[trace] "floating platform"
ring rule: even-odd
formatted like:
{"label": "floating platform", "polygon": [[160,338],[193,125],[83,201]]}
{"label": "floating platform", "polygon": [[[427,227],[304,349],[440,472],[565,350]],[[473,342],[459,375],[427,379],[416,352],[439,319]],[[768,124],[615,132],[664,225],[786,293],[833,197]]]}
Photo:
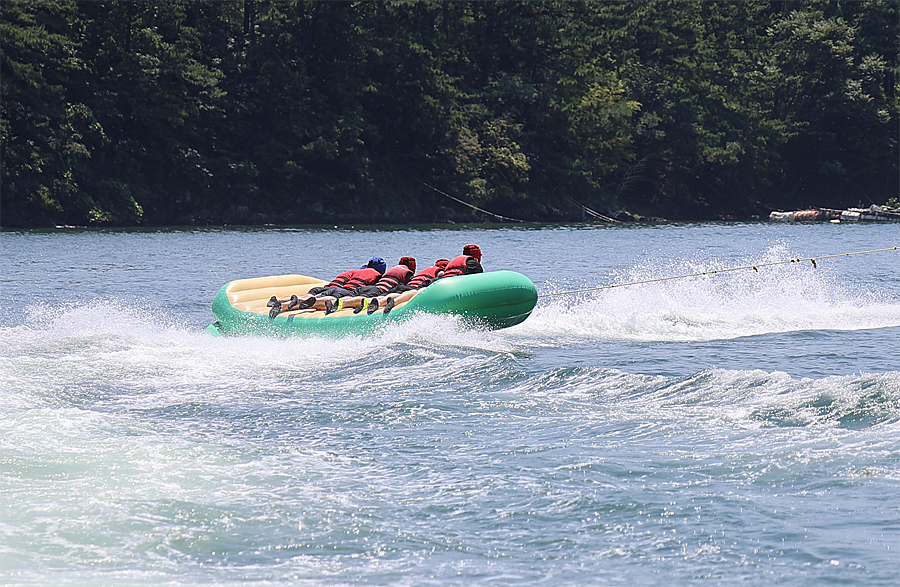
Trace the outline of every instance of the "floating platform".
{"label": "floating platform", "polygon": [[803,210],[785,212],[781,211],[772,211],[768,220],[787,222],[812,222],[819,221],[836,223],[843,222],[874,221],[900,221],[900,208],[895,208],[884,206],[873,205],[868,208],[849,208],[844,210],[824,208],[814,208]]}

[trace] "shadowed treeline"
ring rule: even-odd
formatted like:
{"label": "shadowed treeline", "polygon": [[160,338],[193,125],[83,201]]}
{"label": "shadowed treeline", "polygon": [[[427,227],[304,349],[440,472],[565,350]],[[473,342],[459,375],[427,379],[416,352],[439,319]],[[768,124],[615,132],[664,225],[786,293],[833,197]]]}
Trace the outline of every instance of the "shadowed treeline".
{"label": "shadowed treeline", "polygon": [[453,2],[389,0],[384,2],[242,1],[2,1],[2,187],[0,217],[3,226],[242,223],[495,221],[440,192],[506,217],[534,220],[580,219],[583,205],[606,214],[623,208],[642,215],[686,219],[745,218],[777,208],[879,204],[898,194],[898,60],[900,13],[897,1],[762,1]]}

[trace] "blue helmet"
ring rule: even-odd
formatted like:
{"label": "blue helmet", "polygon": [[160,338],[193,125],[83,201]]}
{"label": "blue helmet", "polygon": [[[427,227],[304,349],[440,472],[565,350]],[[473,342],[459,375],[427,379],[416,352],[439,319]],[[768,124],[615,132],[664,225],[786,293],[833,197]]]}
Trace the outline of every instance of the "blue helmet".
{"label": "blue helmet", "polygon": [[367,265],[362,268],[372,268],[383,274],[386,270],[386,263],[383,258],[379,257],[374,257],[369,260]]}

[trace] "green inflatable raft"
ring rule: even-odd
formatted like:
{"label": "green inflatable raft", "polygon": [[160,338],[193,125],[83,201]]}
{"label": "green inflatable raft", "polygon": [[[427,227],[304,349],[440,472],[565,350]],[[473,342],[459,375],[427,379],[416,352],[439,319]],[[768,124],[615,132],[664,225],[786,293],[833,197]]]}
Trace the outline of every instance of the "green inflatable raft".
{"label": "green inflatable raft", "polygon": [[499,329],[519,324],[529,316],[537,302],[536,288],[529,278],[519,273],[504,270],[439,279],[426,288],[404,294],[387,314],[380,309],[370,314],[366,311],[355,313],[349,307],[326,315],[324,310],[309,309],[283,312],[274,318],[269,318],[267,302],[274,296],[281,298],[305,294],[311,287],[327,285],[321,279],[299,275],[284,275],[237,280],[225,284],[214,297],[212,308],[216,321],[205,330],[215,335],[324,336],[341,336],[351,334],[367,334],[385,325],[406,320],[419,313],[458,315],[475,328]]}

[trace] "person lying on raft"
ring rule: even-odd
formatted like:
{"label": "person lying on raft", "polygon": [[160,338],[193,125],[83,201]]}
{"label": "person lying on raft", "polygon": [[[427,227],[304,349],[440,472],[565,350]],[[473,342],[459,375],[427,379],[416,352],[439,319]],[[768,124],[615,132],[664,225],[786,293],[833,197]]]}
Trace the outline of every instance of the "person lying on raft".
{"label": "person lying on raft", "polygon": [[325,309],[324,304],[326,300],[321,298],[326,296],[330,299],[353,295],[353,291],[358,287],[374,284],[379,280],[386,270],[386,262],[380,257],[372,257],[366,265],[360,268],[343,272],[325,286],[311,288],[308,293],[301,296],[292,295],[288,298],[280,299],[273,295],[267,304],[270,308],[269,317],[273,318],[282,312],[287,311],[305,309],[322,304],[316,309]]}
{"label": "person lying on raft", "polygon": [[445,269],[442,278],[479,273],[483,273],[483,269],[480,263],[482,256],[480,248],[476,245],[467,245],[463,247],[463,254],[450,260]]}
{"label": "person lying on raft", "polygon": [[[374,284],[356,288],[353,292],[353,304],[345,303],[345,299],[350,299],[344,296],[334,300],[325,301],[326,315],[347,307],[356,307],[358,314],[364,308],[368,299],[387,294],[399,285],[405,285],[415,273],[416,261],[413,257],[402,257],[398,265],[388,269],[380,279]],[[370,313],[370,314],[378,308],[377,302]]]}
{"label": "person lying on raft", "polygon": [[[398,283],[389,290],[385,291],[377,285],[358,288],[354,297],[342,297],[331,303],[326,302],[326,314],[345,308],[354,308],[353,314],[357,314],[364,310],[370,315],[382,307],[385,314],[389,313],[395,305],[407,301],[413,297],[416,291],[428,286],[438,278],[449,260],[440,258],[434,265],[423,270],[412,277],[405,283]],[[415,269],[415,260],[410,258],[412,262],[408,267]]]}
{"label": "person lying on raft", "polygon": [[409,291],[422,289],[426,287],[442,276],[444,269],[448,263],[447,259],[442,258],[437,260],[434,265],[423,270],[410,279],[408,283],[404,285],[397,285],[394,289],[392,293],[401,293]]}

